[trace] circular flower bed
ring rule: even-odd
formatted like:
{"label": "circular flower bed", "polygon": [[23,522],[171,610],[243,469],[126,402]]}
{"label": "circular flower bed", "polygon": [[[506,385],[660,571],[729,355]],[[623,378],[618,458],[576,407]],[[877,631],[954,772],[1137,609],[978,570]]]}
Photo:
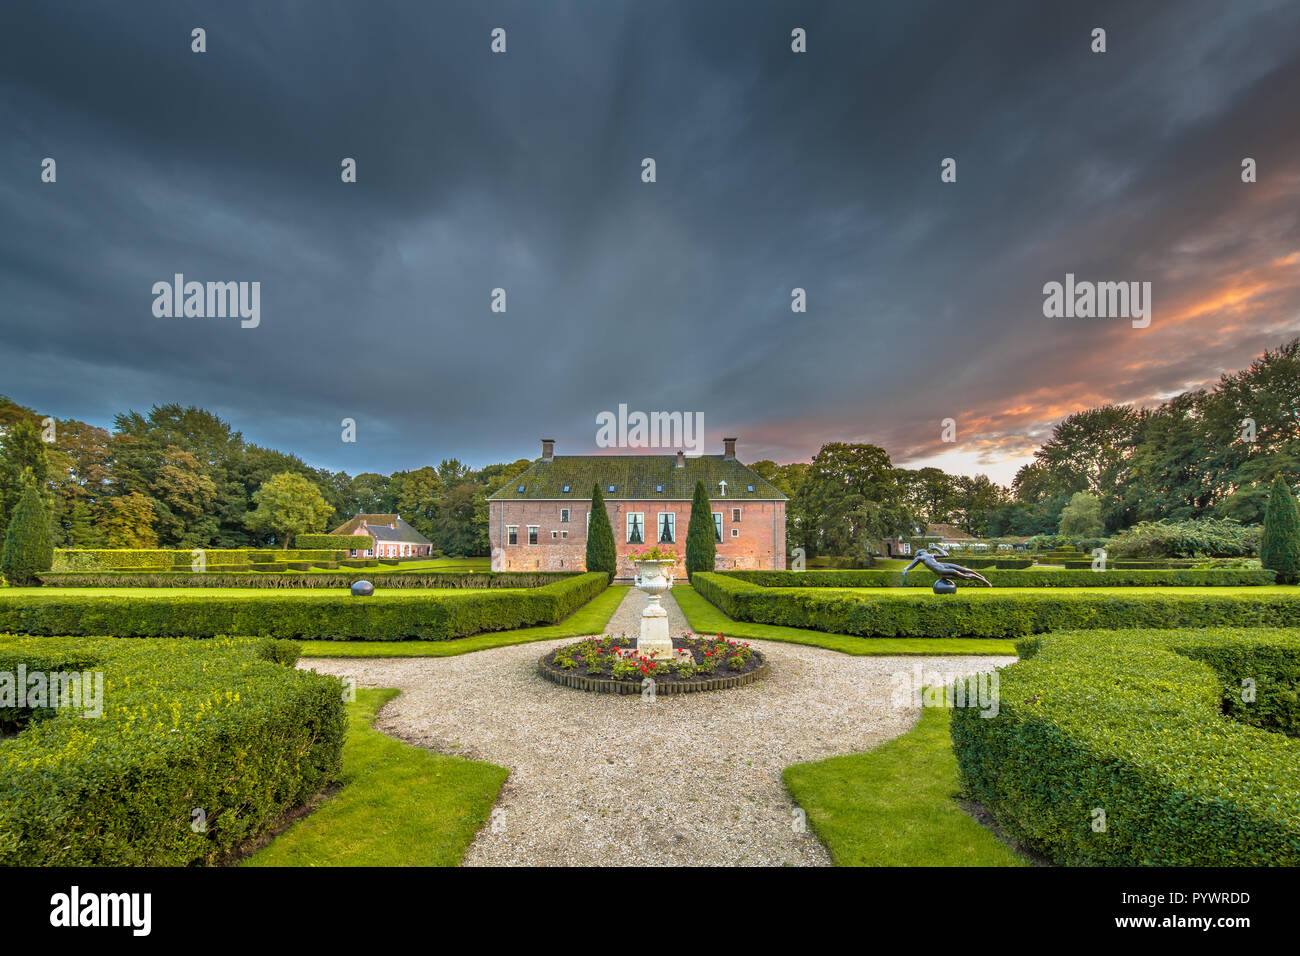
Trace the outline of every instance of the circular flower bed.
{"label": "circular flower bed", "polygon": [[554,682],[573,688],[619,694],[646,693],[680,693],[731,688],[745,685],[766,675],[768,666],[763,656],[746,643],[729,640],[720,634],[710,637],[689,634],[673,639],[675,659],[654,660],[637,654],[635,639],[607,636],[584,639],[561,647],[543,656],[539,664],[540,674]]}

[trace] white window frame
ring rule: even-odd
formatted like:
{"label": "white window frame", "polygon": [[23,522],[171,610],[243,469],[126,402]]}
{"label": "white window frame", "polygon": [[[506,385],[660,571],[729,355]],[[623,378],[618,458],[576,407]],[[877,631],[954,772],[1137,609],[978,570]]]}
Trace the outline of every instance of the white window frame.
{"label": "white window frame", "polygon": [[560,521],[563,523],[568,523],[570,520],[570,509],[568,508],[561,509],[561,514]]}
{"label": "white window frame", "polygon": [[525,527],[527,528],[527,536],[526,541],[529,546],[536,546],[540,539],[540,533],[539,535],[540,526],[534,526],[530,525]]}
{"label": "white window frame", "polygon": [[665,512],[657,512],[656,530],[655,543],[657,544],[661,542],[662,523],[664,516],[668,516],[670,519],[669,523],[670,527],[671,537],[667,543],[672,544],[676,543],[675,521],[676,513],[671,511]]}
{"label": "white window frame", "polygon": [[625,513],[625,543],[630,544],[634,543],[631,538],[632,530],[632,520],[635,516],[639,521],[641,536],[641,540],[640,544],[644,545],[646,542],[645,527],[645,512],[629,512]]}
{"label": "white window frame", "polygon": [[712,518],[713,516],[716,543],[721,543],[724,539],[723,532],[725,525],[725,512],[712,512]]}
{"label": "white window frame", "polygon": [[518,546],[518,525],[506,525],[506,544],[509,546]]}
{"label": "white window frame", "polygon": [[739,507],[731,507],[732,517],[732,523],[740,523],[742,519],[742,509]]}
{"label": "white window frame", "polygon": [[739,538],[739,528],[731,528],[731,538]]}

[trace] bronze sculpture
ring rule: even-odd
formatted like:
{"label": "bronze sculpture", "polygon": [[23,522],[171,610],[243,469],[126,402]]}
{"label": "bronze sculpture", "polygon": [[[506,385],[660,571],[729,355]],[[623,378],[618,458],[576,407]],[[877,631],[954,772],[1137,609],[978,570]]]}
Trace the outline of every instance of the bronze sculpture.
{"label": "bronze sculpture", "polygon": [[991,583],[979,573],[954,563],[938,561],[936,557],[947,558],[949,553],[937,547],[932,551],[924,549],[918,551],[914,559],[902,573],[905,586],[907,572],[921,563],[938,577],[931,589],[936,593],[955,593],[956,587],[953,578],[976,581],[992,588]]}

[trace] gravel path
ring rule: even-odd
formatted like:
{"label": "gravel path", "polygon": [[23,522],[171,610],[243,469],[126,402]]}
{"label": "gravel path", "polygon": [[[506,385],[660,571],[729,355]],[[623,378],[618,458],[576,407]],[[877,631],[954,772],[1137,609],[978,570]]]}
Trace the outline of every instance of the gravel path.
{"label": "gravel path", "polygon": [[[827,865],[829,855],[810,830],[799,832],[799,815],[781,783],[781,770],[790,764],[866,750],[911,728],[919,714],[912,705],[892,702],[899,677],[922,667],[927,681],[992,669],[1014,661],[1007,657],[851,657],[824,649],[774,642],[750,641],[770,659],[770,677],[740,689],[643,700],[638,696],[601,695],[560,688],[535,674],[537,659],[573,637],[436,659],[303,659],[302,666],[355,679],[360,687],[398,687],[404,692],[381,710],[375,726],[401,739],[441,752],[491,761],[511,770],[490,822],[467,851],[466,865]],[[605,633],[635,635],[646,596],[633,589],[612,617]],[[669,594],[664,597],[674,635],[687,631],[685,619]]]}

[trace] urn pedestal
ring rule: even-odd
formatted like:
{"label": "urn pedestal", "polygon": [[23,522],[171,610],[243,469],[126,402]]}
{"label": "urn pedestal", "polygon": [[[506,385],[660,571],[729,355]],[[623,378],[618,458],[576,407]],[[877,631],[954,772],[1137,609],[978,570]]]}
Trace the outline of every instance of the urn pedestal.
{"label": "urn pedestal", "polygon": [[675,565],[675,561],[665,560],[633,561],[637,571],[633,585],[648,595],[648,602],[641,615],[640,632],[637,642],[637,652],[653,659],[672,659],[674,655],[668,620],[668,613],[661,603],[661,595],[671,587],[674,579],[669,570]]}

